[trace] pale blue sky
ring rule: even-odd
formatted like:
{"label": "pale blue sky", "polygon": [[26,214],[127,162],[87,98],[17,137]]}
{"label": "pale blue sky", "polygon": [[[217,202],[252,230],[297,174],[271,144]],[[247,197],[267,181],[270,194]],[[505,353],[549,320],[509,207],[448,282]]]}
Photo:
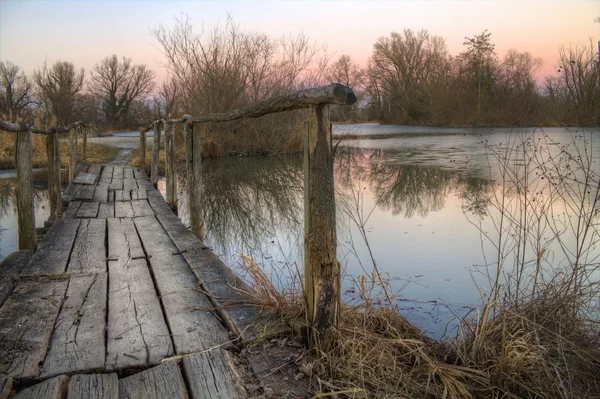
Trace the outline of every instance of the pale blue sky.
{"label": "pale blue sky", "polygon": [[498,55],[502,56],[511,47],[544,58],[543,74],[552,72],[559,44],[584,43],[591,37],[598,41],[598,25],[593,22],[594,17],[600,16],[600,1],[573,0],[557,1],[508,1],[309,1],[137,1],[92,0],[88,1],[12,0],[0,0],[0,59],[14,62],[30,72],[44,61],[68,60],[88,70],[99,60],[111,54],[130,57],[137,63],[145,63],[162,77],[166,74],[161,66],[162,57],[149,30],[159,24],[172,26],[174,17],[186,12],[199,29],[203,24],[207,29],[225,19],[229,11],[243,29],[263,32],[276,37],[290,33],[295,34],[303,32],[320,43],[327,44],[329,51],[338,54],[349,54],[361,64],[365,64],[376,38],[407,28],[418,29],[424,28],[445,38],[451,53],[456,54],[463,50],[464,36],[473,36],[487,28],[491,33]]}

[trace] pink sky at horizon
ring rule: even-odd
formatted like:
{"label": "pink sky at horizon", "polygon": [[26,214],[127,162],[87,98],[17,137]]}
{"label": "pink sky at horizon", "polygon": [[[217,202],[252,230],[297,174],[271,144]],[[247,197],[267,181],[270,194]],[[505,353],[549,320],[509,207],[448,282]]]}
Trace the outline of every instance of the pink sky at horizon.
{"label": "pink sky at horizon", "polygon": [[273,37],[304,32],[319,43],[327,45],[328,51],[336,55],[347,54],[364,67],[377,38],[395,31],[427,29],[430,33],[444,37],[450,53],[455,55],[464,50],[464,38],[473,36],[487,29],[491,32],[497,55],[502,58],[508,49],[513,48],[543,59],[544,65],[538,73],[538,78],[554,73],[559,45],[588,44],[590,37],[596,45],[599,38],[600,24],[594,23],[594,18],[600,16],[600,1],[573,0],[569,1],[519,1],[515,0],[465,1],[269,1],[140,1],[136,0],[104,1],[1,0],[0,5],[0,60],[11,60],[29,73],[46,61],[67,60],[89,71],[96,62],[111,54],[130,57],[137,63],[146,64],[157,73],[157,81],[162,81],[166,75],[157,41],[151,36],[150,29],[160,24],[172,26],[174,17],[186,13],[198,29],[203,26],[206,30],[218,23],[223,23],[229,12],[243,30],[263,32]]}

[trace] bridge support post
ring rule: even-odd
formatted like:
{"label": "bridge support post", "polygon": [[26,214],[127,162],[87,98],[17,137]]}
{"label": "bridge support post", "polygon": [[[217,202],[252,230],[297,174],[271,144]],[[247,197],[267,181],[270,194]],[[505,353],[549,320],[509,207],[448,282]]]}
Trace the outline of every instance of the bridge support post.
{"label": "bridge support post", "polygon": [[314,344],[319,345],[324,340],[329,328],[337,324],[340,301],[340,267],[336,254],[336,218],[331,135],[326,105],[320,104],[310,108],[310,121],[307,125],[304,160],[305,232],[304,244],[305,252],[305,293],[307,304],[308,319],[312,326]]}
{"label": "bridge support post", "polygon": [[61,182],[60,148],[60,145],[57,134],[46,135],[46,145],[48,161],[48,187],[51,215],[56,216],[62,213]]}
{"label": "bridge support post", "polygon": [[187,122],[184,124],[186,144],[187,178],[189,199],[190,219],[190,230],[194,233],[203,241],[205,237],[205,230],[202,205],[202,195],[203,191],[202,180],[202,167],[201,144],[200,131],[194,132],[194,122]]}
{"label": "bridge support post", "polygon": [[30,249],[35,251],[37,247],[33,192],[32,165],[32,143],[31,132],[28,130],[17,133],[16,154],[17,189],[16,188],[17,199],[18,221],[19,250]]}
{"label": "bridge support post", "polygon": [[177,186],[175,164],[175,124],[166,121],[165,126],[165,159],[166,181],[166,203],[175,211],[177,207]]}
{"label": "bridge support post", "polygon": [[85,128],[83,129],[82,144],[82,159],[85,161],[87,158],[87,140],[88,136],[87,129]]}
{"label": "bridge support post", "polygon": [[145,167],[146,165],[146,133],[145,129],[140,129],[140,140],[141,162],[141,166]]}
{"label": "bridge support post", "polygon": [[69,163],[69,184],[74,180],[76,176],[77,162],[77,155],[78,151],[77,146],[77,127],[70,130],[69,135],[70,152]]}
{"label": "bridge support post", "polygon": [[159,121],[154,122],[154,129],[153,144],[151,166],[151,181],[155,188],[157,186],[158,176],[158,165],[160,150],[160,144],[161,132],[160,130],[161,126]]}

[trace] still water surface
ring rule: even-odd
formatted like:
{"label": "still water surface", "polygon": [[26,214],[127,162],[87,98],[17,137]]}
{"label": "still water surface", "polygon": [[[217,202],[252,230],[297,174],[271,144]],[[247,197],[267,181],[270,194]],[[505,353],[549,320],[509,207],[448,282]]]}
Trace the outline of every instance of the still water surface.
{"label": "still water surface", "polygon": [[[344,140],[339,143],[334,161],[338,230],[338,257],[344,269],[344,301],[357,301],[356,278],[371,273],[374,261],[399,296],[398,308],[406,317],[437,339],[454,326],[456,317],[461,317],[478,304],[489,288],[485,264],[490,264],[489,256],[494,248],[481,232],[495,238],[497,211],[488,208],[488,201],[503,192],[499,154],[503,154],[523,142],[556,155],[563,145],[589,146],[592,165],[598,170],[600,131],[574,128],[530,129],[461,129],[369,125],[335,125],[334,136],[349,133],[370,137],[362,140]],[[303,243],[303,176],[301,155],[264,157],[233,157],[207,161],[203,165],[204,208],[207,230],[207,242],[231,267],[239,264],[239,254],[250,256],[267,271],[279,289],[284,289],[294,280],[296,271],[302,269]],[[2,201],[0,248],[3,256],[16,250],[16,224],[11,190],[3,190]],[[189,221],[185,181],[180,181],[179,214],[185,224]],[[41,225],[46,216],[43,194],[38,202],[37,224]],[[551,261],[559,266],[561,262],[557,248],[549,247],[548,252],[556,251]],[[511,164],[521,166],[518,156],[510,155]],[[556,206],[566,206],[559,201]]]}

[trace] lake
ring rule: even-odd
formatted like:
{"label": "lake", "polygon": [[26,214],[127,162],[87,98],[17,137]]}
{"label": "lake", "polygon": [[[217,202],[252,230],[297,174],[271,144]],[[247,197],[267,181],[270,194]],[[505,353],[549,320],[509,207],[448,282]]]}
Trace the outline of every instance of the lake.
{"label": "lake", "polygon": [[[519,185],[506,176],[527,176],[527,186],[535,191],[532,203],[544,204],[543,213],[561,220],[561,213],[569,216],[576,201],[573,197],[559,198],[552,186],[546,187],[534,168],[522,156],[525,149],[536,158],[538,164],[549,170],[549,162],[564,169],[564,159],[569,151],[580,154],[589,153],[589,167],[598,172],[600,131],[577,128],[518,129],[406,127],[366,124],[362,125],[335,125],[333,134],[337,146],[334,165],[337,209],[338,255],[344,274],[343,285],[344,301],[351,303],[358,301],[357,278],[371,274],[374,263],[398,296],[397,305],[400,312],[432,337],[439,338],[456,325],[456,320],[475,308],[490,289],[489,276],[494,274],[497,255],[498,223],[502,214],[497,208],[499,198],[510,198],[508,213],[514,216],[516,201],[522,196]],[[250,256],[264,268],[279,289],[285,290],[297,277],[297,271],[302,270],[303,234],[302,155],[264,157],[234,157],[205,161],[203,166],[204,196],[203,205],[207,229],[206,241],[232,268],[240,263],[239,254]],[[565,226],[561,240],[556,241],[556,223],[539,234],[544,270],[566,267],[570,261],[562,255],[564,246],[582,241]],[[13,248],[4,245],[15,233],[8,220],[14,220],[14,209],[8,207],[0,221],[3,231],[1,242],[4,257]],[[184,175],[179,182],[179,215],[186,224],[189,220]],[[590,250],[584,254],[587,265],[596,262],[599,254],[594,237],[588,237]],[[537,257],[533,243],[527,242],[521,255],[528,262]],[[503,248],[504,273],[510,274],[512,258],[509,249]],[[334,136],[347,134],[366,137],[359,140],[336,140]],[[514,234],[504,228],[504,235]]]}

